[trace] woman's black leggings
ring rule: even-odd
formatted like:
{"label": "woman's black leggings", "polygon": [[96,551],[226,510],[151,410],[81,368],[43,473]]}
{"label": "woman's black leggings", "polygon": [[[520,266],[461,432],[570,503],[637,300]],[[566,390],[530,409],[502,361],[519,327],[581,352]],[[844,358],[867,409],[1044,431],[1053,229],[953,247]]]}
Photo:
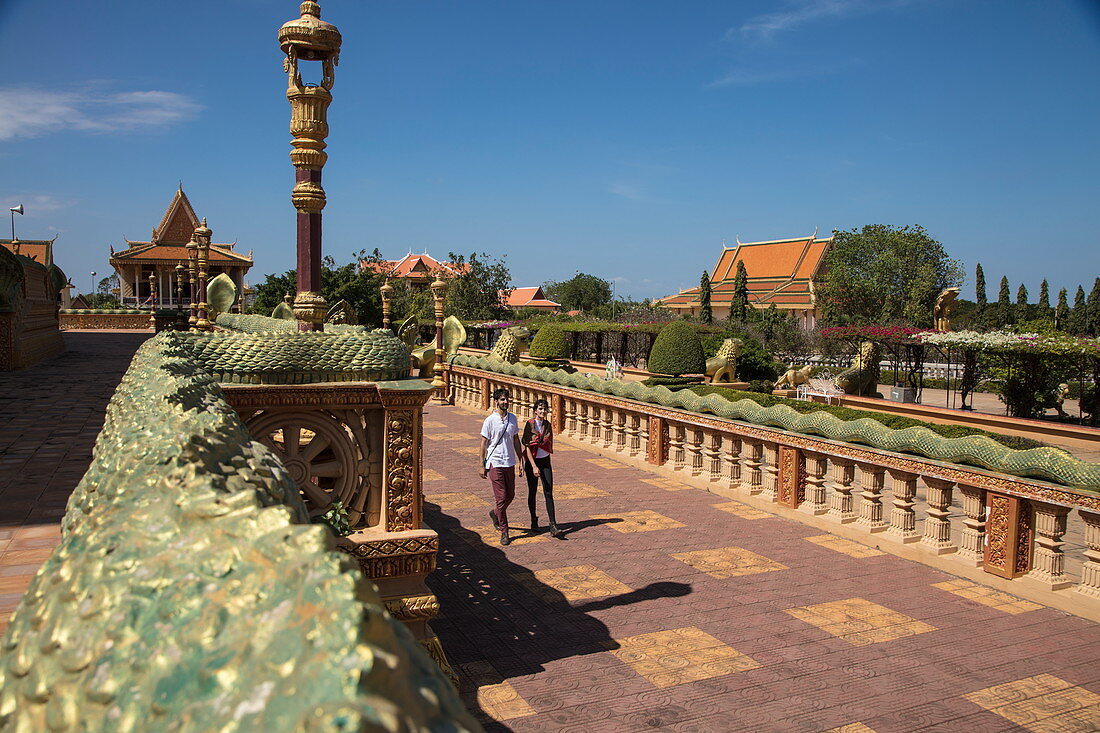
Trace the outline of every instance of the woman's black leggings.
{"label": "woman's black leggings", "polygon": [[540,473],[540,477],[534,476],[529,462],[525,460],[525,469],[528,488],[528,504],[531,516],[534,521],[537,515],[536,506],[537,490],[539,478],[541,478],[548,517],[550,524],[556,524],[555,510],[553,496],[553,475],[550,455],[542,458],[536,458],[535,463]]}

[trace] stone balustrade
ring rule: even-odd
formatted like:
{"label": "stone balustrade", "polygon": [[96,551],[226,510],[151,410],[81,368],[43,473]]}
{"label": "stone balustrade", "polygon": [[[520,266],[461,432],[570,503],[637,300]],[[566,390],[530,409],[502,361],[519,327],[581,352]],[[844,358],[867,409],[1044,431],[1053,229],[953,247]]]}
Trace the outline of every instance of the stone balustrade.
{"label": "stone balustrade", "polygon": [[551,419],[558,436],[628,462],[634,461],[719,493],[887,551],[1100,621],[1100,496],[1097,492],[742,422],[451,363],[446,370],[455,403],[488,411],[490,391],[503,386],[512,390],[514,410],[522,417],[530,413],[535,399],[546,398],[552,405]]}

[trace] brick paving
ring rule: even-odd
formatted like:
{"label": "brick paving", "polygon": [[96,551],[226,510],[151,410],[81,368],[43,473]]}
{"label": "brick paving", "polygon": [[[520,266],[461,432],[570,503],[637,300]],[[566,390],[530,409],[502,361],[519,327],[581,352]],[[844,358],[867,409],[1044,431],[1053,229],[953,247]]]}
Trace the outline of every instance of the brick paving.
{"label": "brick paving", "polygon": [[66,353],[22,371],[0,373],[0,635],[7,626],[8,619],[41,563],[49,556],[60,541],[60,524],[69,496],[91,463],[91,449],[103,423],[105,407],[136,350],[151,332],[65,332]]}
{"label": "brick paving", "polygon": [[[966,730],[1095,731],[1100,723],[1100,625],[1019,599],[700,490],[578,449],[559,450],[554,459],[558,519],[568,538],[559,542],[545,535],[502,548],[488,525],[491,489],[477,474],[476,435],[482,417],[461,408],[430,407],[425,420],[426,520],[441,536],[440,568],[428,580],[441,601],[442,613],[432,624],[461,677],[465,701],[489,730],[542,731],[864,731]],[[526,488],[522,481],[509,516],[512,527],[527,526]],[[544,533],[546,518],[540,498],[539,513]]]}

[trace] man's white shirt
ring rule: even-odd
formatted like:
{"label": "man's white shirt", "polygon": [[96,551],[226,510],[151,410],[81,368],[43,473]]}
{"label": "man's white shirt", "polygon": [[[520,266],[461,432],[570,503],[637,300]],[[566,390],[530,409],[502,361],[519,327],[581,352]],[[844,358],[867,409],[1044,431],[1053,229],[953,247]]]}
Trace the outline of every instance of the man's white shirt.
{"label": "man's white shirt", "polygon": [[494,411],[484,420],[480,436],[488,440],[485,469],[514,467],[518,461],[515,450],[515,438],[519,435],[517,418],[515,414],[509,413],[503,419],[498,411]]}

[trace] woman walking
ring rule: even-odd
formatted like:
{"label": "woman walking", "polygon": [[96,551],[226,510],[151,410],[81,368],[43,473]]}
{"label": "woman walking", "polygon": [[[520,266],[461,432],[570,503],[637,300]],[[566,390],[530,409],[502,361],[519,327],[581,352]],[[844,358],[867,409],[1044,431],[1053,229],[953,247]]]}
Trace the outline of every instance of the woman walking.
{"label": "woman walking", "polygon": [[525,423],[522,440],[524,466],[527,472],[528,498],[532,531],[538,530],[538,522],[536,505],[538,484],[541,479],[549,523],[550,535],[557,539],[564,539],[563,534],[556,524],[556,519],[553,495],[553,474],[550,456],[553,452],[553,431],[547,416],[550,407],[545,399],[538,399],[534,404],[534,417]]}

